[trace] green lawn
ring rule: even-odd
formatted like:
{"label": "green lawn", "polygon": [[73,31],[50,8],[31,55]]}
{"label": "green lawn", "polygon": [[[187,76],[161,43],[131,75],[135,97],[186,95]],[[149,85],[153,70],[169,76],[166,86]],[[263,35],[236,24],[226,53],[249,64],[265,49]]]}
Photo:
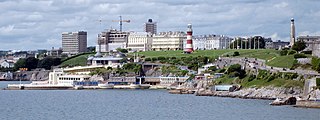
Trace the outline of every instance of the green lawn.
{"label": "green lawn", "polygon": [[273,59],[269,60],[267,63],[267,65],[276,67],[287,68],[291,68],[293,65],[294,60],[295,60],[293,56],[294,55],[289,55],[285,56],[278,56]]}
{"label": "green lawn", "polygon": [[266,49],[254,50],[242,50],[232,49],[229,49],[225,50],[201,50],[196,51],[191,54],[184,54],[182,50],[176,51],[149,51],[141,52],[137,53],[140,55],[144,55],[147,59],[147,57],[153,58],[151,57],[160,57],[158,56],[167,57],[182,57],[195,56],[193,57],[200,56],[204,56],[213,57],[224,56],[229,55],[229,56],[233,55],[234,52],[237,51],[240,53],[240,57],[247,57],[263,59],[267,60],[279,55],[277,50]]}

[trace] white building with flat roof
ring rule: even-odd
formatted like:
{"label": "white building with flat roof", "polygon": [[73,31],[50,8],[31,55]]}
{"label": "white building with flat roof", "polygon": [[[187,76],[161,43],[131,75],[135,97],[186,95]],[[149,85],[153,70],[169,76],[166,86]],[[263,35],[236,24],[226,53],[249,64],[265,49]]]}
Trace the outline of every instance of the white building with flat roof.
{"label": "white building with flat roof", "polygon": [[199,36],[194,36],[193,39],[193,46],[194,44],[193,48],[196,49],[201,50],[205,50],[222,49],[228,49],[229,47],[229,45],[232,39],[226,36],[222,35],[197,35]]}
{"label": "white building with flat roof", "polygon": [[168,32],[160,32],[160,33],[153,36],[152,45],[152,49],[155,50],[182,50],[183,48],[183,44],[186,39],[187,38],[185,33],[180,31],[175,32],[171,32],[172,31]]}
{"label": "white building with flat roof", "polygon": [[152,33],[142,32],[131,32],[128,37],[128,44],[127,48],[130,49],[137,51],[148,51],[152,49]]}

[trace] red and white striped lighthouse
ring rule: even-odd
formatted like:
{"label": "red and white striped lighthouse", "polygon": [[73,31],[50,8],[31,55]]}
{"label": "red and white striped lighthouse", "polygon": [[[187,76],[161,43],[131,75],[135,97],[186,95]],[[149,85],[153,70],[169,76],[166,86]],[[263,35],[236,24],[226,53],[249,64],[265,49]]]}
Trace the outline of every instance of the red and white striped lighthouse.
{"label": "red and white striped lighthouse", "polygon": [[184,51],[186,53],[192,53],[193,51],[192,36],[193,31],[192,30],[192,25],[190,24],[188,24],[187,35],[186,45]]}

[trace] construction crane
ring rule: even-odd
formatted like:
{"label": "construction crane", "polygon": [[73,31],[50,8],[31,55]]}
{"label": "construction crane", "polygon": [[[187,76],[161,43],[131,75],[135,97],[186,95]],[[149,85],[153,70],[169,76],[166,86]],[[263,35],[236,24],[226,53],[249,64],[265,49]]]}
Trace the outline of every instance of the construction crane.
{"label": "construction crane", "polygon": [[130,20],[122,20],[122,16],[119,16],[119,20],[112,20],[112,22],[119,22],[120,30],[121,33],[122,31],[122,22],[125,22],[130,23]]}

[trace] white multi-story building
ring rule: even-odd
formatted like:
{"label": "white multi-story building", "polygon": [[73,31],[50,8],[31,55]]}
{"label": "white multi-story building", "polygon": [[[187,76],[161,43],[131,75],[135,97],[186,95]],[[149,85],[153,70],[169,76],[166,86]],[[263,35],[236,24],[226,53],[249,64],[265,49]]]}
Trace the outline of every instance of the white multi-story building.
{"label": "white multi-story building", "polygon": [[128,44],[127,48],[130,49],[137,51],[148,51],[152,49],[152,33],[142,32],[131,32],[128,37]]}
{"label": "white multi-story building", "polygon": [[161,32],[158,34],[153,36],[152,45],[152,49],[155,50],[182,50],[183,48],[183,44],[186,39],[186,35],[185,33],[180,31],[176,32],[171,32],[172,31],[168,32]]}
{"label": "white multi-story building", "polygon": [[[193,39],[193,49],[196,50],[204,50],[206,45],[206,39],[203,39],[203,36],[194,36]],[[185,46],[185,43],[184,44]]]}
{"label": "white multi-story building", "polygon": [[226,49],[230,48],[228,47],[231,40],[232,39],[223,35],[209,35],[205,37],[206,41],[206,47],[204,47],[208,50],[217,49]]}
{"label": "white multi-story building", "polygon": [[200,35],[198,36],[194,36],[193,39],[193,46],[194,44],[193,48],[195,49],[202,50],[207,49],[205,50],[220,49],[228,49],[229,47],[229,45],[232,39],[226,36],[222,35]]}
{"label": "white multi-story building", "polygon": [[79,31],[77,32],[63,32],[62,35],[62,45],[63,53],[69,54],[73,54],[82,53],[87,51],[87,32],[83,31]]}

